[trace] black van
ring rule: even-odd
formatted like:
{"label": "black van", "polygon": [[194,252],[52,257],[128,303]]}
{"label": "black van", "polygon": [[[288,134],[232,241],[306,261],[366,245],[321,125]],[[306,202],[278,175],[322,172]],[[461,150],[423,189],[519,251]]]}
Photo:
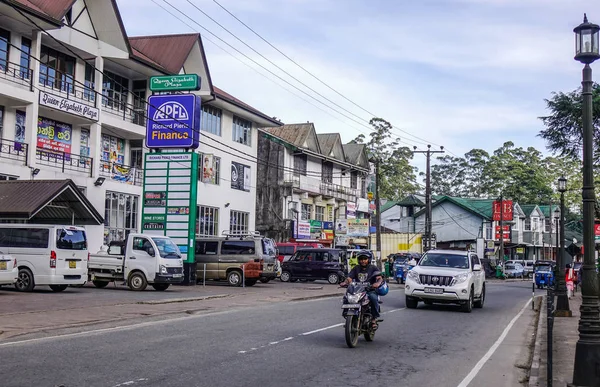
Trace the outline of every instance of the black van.
{"label": "black van", "polygon": [[300,279],[307,279],[311,280],[322,279],[326,280],[331,284],[337,284],[345,279],[345,267],[346,261],[345,252],[340,249],[318,248],[299,248],[289,260],[283,262],[280,280],[284,282],[294,282]]}

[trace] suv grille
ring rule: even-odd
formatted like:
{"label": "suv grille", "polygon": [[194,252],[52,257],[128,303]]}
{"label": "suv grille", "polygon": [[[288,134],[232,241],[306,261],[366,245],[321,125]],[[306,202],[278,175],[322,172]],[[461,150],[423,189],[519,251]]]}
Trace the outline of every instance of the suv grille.
{"label": "suv grille", "polygon": [[449,286],[452,281],[453,277],[451,276],[445,276],[425,275],[420,275],[420,280],[421,284],[425,285],[442,286]]}

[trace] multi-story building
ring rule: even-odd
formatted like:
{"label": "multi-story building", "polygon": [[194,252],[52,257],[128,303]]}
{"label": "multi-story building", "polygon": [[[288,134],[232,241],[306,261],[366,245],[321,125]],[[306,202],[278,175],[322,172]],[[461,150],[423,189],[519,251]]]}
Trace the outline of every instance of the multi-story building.
{"label": "multi-story building", "polygon": [[[198,74],[201,80],[200,90],[194,92],[202,98],[201,145],[198,151],[203,154],[201,169],[208,163],[210,173],[200,176],[198,201],[199,211],[198,234],[215,235],[227,229],[245,230],[254,228],[258,128],[281,124],[212,85],[210,74],[199,34],[135,37],[127,36],[115,1],[95,0],[58,0],[34,3],[24,0],[16,0],[9,3],[0,3],[0,12],[4,15],[0,29],[0,127],[2,140],[0,150],[0,179],[72,179],[99,212],[104,215],[104,226],[88,227],[90,247],[93,251],[112,239],[122,239],[128,232],[139,231],[143,174],[143,165],[147,99],[150,94],[148,80],[150,76],[188,73]],[[244,177],[243,182],[231,181],[229,169],[234,169]]]}
{"label": "multi-story building", "polygon": [[[339,134],[317,134],[313,123],[304,123],[261,129],[259,140],[259,153],[258,178],[260,182],[257,192],[257,229],[280,241],[294,239],[317,240],[325,244],[332,244],[334,235],[333,225],[335,221],[340,220],[345,224],[352,219],[369,218],[369,203],[367,199],[366,181],[370,168],[365,146],[361,144],[343,144]],[[346,235],[346,228],[337,224],[338,236]],[[356,245],[362,238],[367,245],[367,235],[355,239]]]}

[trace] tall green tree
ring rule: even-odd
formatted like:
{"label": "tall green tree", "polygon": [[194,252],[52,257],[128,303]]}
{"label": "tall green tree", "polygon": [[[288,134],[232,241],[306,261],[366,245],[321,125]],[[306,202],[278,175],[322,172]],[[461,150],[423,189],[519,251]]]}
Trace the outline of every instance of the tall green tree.
{"label": "tall green tree", "polygon": [[396,138],[392,135],[392,125],[384,119],[375,117],[370,120],[370,124],[373,128],[368,140],[363,133],[351,142],[366,144],[369,158],[373,160],[379,160],[380,164],[380,197],[392,200],[399,200],[410,194],[417,192],[419,190],[416,178],[416,168],[410,165],[413,155],[412,151],[408,147],[400,145],[400,139]]}

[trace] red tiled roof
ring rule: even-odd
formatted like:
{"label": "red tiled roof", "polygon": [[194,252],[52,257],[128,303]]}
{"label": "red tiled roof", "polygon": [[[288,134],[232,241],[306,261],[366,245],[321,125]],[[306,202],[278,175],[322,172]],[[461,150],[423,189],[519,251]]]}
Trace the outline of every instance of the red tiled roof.
{"label": "red tiled roof", "polygon": [[171,74],[177,74],[179,73],[193,46],[198,40],[200,35],[196,33],[191,34],[165,35],[130,37],[129,41],[132,48],[132,55],[137,58],[146,62],[150,61],[152,65],[157,65]]}
{"label": "red tiled roof", "polygon": [[76,0],[11,0],[14,2],[37,13],[41,13],[55,20],[60,22],[67,12],[72,6]]}

